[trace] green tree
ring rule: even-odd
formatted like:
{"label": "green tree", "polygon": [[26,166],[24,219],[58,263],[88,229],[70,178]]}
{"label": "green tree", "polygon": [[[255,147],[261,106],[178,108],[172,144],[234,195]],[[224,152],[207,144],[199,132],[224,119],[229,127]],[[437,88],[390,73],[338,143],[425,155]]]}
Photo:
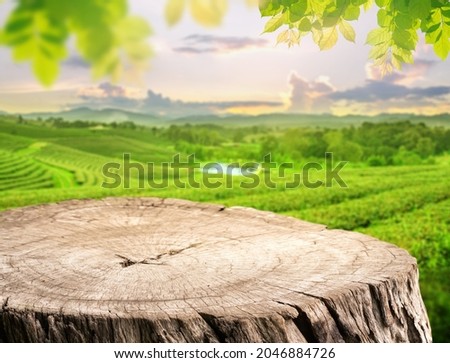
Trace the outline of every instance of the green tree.
{"label": "green tree", "polygon": [[420,156],[416,153],[408,150],[403,146],[402,145],[399,149],[398,153],[394,156],[393,161],[395,165],[418,165],[422,163],[422,160]]}
{"label": "green tree", "polygon": [[242,143],[244,140],[246,135],[245,130],[241,129],[243,128],[239,128],[235,130],[234,129],[232,140],[236,143]]}
{"label": "green tree", "polygon": [[306,158],[310,159],[323,158],[326,152],[327,144],[323,138],[323,131],[313,131],[305,129],[289,129],[281,136],[280,149],[283,151],[284,155],[289,155],[295,159],[302,159]]}
{"label": "green tree", "polygon": [[345,161],[356,162],[361,161],[363,154],[363,150],[361,146],[354,142],[343,140],[339,140],[341,141],[331,143],[328,147],[327,151],[332,152],[335,160],[341,161]]}
{"label": "green tree", "polygon": [[421,137],[418,141],[416,146],[414,150],[417,154],[423,158],[427,158],[435,153],[436,144],[434,141],[427,137]]}
{"label": "green tree", "polygon": [[280,144],[279,146],[279,141],[275,136],[271,135],[266,135],[261,142],[260,147],[260,152],[261,156],[264,156],[268,154],[272,154],[272,158],[274,155],[278,155]]}
{"label": "green tree", "polygon": [[379,166],[383,166],[387,165],[387,162],[384,156],[375,155],[371,155],[367,160],[367,164],[370,166],[374,167]]}

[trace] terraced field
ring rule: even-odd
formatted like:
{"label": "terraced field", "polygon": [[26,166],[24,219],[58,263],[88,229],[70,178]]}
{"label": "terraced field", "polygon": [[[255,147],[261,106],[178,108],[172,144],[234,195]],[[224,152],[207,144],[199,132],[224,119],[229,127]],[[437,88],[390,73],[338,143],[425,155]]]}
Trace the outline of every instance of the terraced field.
{"label": "terraced field", "polygon": [[64,170],[65,172],[70,174],[70,180],[64,187],[89,186],[100,186],[103,179],[101,172],[103,165],[111,160],[95,154],[88,153],[60,145],[50,144],[32,154],[34,159],[49,166],[53,166],[55,169]]}
{"label": "terraced field", "polygon": [[17,190],[30,189],[36,189],[51,188],[55,186],[54,180],[51,170],[40,163],[32,159],[20,156],[16,153],[12,153],[2,150],[0,153],[0,191],[15,189]]}
{"label": "terraced field", "polygon": [[136,188],[138,180],[135,174],[131,188],[106,189],[101,186],[105,178],[102,173],[103,165],[111,161],[122,162],[121,157],[124,152],[130,152],[135,161],[170,161],[176,148],[165,141],[156,141],[150,131],[113,130],[95,134],[90,130],[69,130],[39,129],[34,126],[23,127],[0,122],[0,209],[5,209],[40,203],[54,202],[74,198],[99,198],[107,196],[143,196],[154,195],[220,203],[228,206],[239,205],[269,210],[338,228],[357,230],[405,247],[419,259],[422,289],[431,319],[436,341],[450,341],[450,288],[448,283],[450,254],[450,186],[448,179],[450,172],[450,160],[448,156],[437,159],[435,165],[372,168],[355,166],[346,168],[341,175],[349,187],[343,189],[336,185],[331,188],[308,189],[304,187],[289,190],[280,185],[276,190],[261,186],[254,189],[242,189],[236,182],[234,188],[201,189],[168,187],[164,189]]}

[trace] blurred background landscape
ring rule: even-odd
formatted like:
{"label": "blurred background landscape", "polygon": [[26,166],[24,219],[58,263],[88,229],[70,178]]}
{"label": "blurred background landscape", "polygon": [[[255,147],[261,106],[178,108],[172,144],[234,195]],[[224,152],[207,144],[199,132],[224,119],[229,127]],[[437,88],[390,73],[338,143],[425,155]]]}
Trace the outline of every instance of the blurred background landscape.
{"label": "blurred background landscape", "polygon": [[[116,49],[115,37],[103,42],[97,25],[85,27],[99,19],[71,20],[74,26],[92,31],[74,38],[63,34],[40,18],[55,1],[0,2],[0,49],[0,210],[78,198],[102,198],[108,196],[151,196],[172,197],[268,210],[337,228],[362,232],[405,248],[418,259],[422,294],[431,320],[434,342],[450,342],[450,104],[450,84],[449,61],[436,60],[430,46],[419,40],[414,64],[385,75],[369,62],[365,36],[377,23],[377,12],[368,9],[354,25],[357,35],[354,43],[339,42],[329,53],[319,52],[311,39],[305,39],[299,47],[275,46],[278,35],[260,35],[267,19],[262,19],[254,1],[219,1],[213,6],[207,2],[184,2],[185,7],[169,9],[166,1],[145,2],[140,0],[112,1],[107,19],[115,19],[111,14],[139,14],[148,26],[137,20],[123,22],[134,47],[129,49],[134,66],[119,66],[111,52],[105,59],[94,50],[103,43],[105,52]],[[252,189],[234,188],[177,188],[171,180],[167,188],[155,189],[141,183],[147,179],[160,180],[166,176],[160,168],[141,176],[132,172],[131,188],[104,188],[103,165],[113,162],[123,165],[123,153],[130,154],[132,161],[139,164],[171,162],[177,153],[185,160],[192,153],[200,163],[259,163],[269,152],[276,163],[293,162],[296,168],[287,171],[286,179],[308,162],[324,163],[325,152],[333,152],[335,162],[349,161],[340,174],[347,185],[309,189],[303,186],[291,189],[278,186],[275,190],[262,185]],[[38,43],[29,41],[29,24],[43,29]],[[136,56],[136,50],[151,33],[151,50],[146,48]],[[11,21],[11,12],[21,3],[35,6],[23,9]],[[97,5],[102,2],[81,0],[78,7]],[[142,67],[153,52],[150,68]],[[42,47],[49,52],[42,61]]]}

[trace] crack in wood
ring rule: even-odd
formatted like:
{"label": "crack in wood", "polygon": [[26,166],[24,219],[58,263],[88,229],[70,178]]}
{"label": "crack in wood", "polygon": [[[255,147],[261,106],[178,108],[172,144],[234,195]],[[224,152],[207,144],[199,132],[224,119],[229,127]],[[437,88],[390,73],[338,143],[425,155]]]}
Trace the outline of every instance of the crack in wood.
{"label": "crack in wood", "polygon": [[[311,298],[316,299],[322,302],[333,320],[337,328],[339,333],[343,338],[346,342],[357,343],[361,341],[355,340],[354,334],[349,334],[348,329],[344,325],[341,320],[338,313],[332,305],[333,301],[323,297],[308,293],[304,292],[296,291],[300,294]],[[350,309],[350,315],[352,312]]]}
{"label": "crack in wood", "polygon": [[311,320],[305,312],[297,305],[279,301],[275,301],[276,303],[294,308],[298,314],[294,319],[292,319],[295,325],[300,332],[304,337],[308,343],[318,343],[320,342],[315,335],[313,327]]}
{"label": "crack in wood", "polygon": [[154,263],[147,261],[147,259],[142,260],[140,261],[136,261],[121,255],[116,254],[116,256],[124,260],[119,264],[124,268],[126,268],[137,264],[152,265],[164,265],[164,263]]}
{"label": "crack in wood", "polygon": [[181,253],[189,249],[191,249],[199,246],[202,243],[194,243],[184,248],[177,250],[170,250],[167,252],[166,252],[159,254],[155,257],[148,258],[143,260],[144,261],[150,260],[151,261],[159,260],[163,257],[168,256],[173,256]]}
{"label": "crack in wood", "polygon": [[191,249],[197,247],[201,245],[201,243],[194,243],[184,248],[177,250],[170,250],[166,252],[159,254],[155,257],[146,258],[142,260],[139,261],[133,260],[127,257],[117,254],[115,255],[118,257],[124,260],[119,264],[124,268],[126,268],[137,264],[152,265],[164,265],[164,263],[159,263],[149,262],[152,261],[158,261],[164,257],[167,256],[173,256],[181,253],[189,249]]}
{"label": "crack in wood", "polygon": [[10,297],[6,297],[6,298],[3,304],[2,305],[2,311],[3,311],[7,310]]}
{"label": "crack in wood", "polygon": [[216,318],[212,315],[202,312],[197,312],[197,313],[206,324],[213,332],[219,343],[223,343],[227,342],[227,336],[223,333],[219,327],[215,322]]}

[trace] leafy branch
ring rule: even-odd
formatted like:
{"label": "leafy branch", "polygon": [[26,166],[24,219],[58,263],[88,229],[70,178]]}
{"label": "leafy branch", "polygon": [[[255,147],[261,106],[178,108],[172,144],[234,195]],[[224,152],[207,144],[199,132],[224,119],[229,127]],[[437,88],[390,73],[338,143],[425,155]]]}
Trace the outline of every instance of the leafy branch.
{"label": "leafy branch", "polygon": [[355,32],[350,22],[358,20],[362,11],[367,10],[375,4],[379,8],[377,16],[378,28],[373,30],[368,34],[366,43],[372,47],[368,57],[385,72],[391,72],[394,68],[399,69],[406,63],[414,63],[413,53],[417,46],[420,31],[424,32],[426,42],[433,45],[435,53],[442,59],[446,59],[450,50],[450,5],[448,0],[277,0],[261,0],[259,6],[262,17],[270,17],[265,26],[264,32],[273,32],[285,27],[278,35],[278,42],[283,42],[289,45],[300,44],[302,38],[309,34],[322,51],[330,49],[336,45],[340,33],[346,40],[354,42],[356,37]]}
{"label": "leafy branch", "polygon": [[[127,0],[16,0],[16,6],[0,29],[0,44],[11,48],[13,59],[19,62],[30,62],[35,75],[41,83],[48,86],[54,83],[60,73],[60,64],[68,55],[67,45],[70,38],[74,39],[78,53],[91,66],[94,78],[107,76],[118,79],[127,67],[142,69],[153,54],[147,39],[152,33],[150,25],[143,18],[128,15]],[[420,32],[424,33],[426,42],[432,45],[438,57],[446,59],[450,51],[450,4],[448,0],[244,0],[249,5],[259,5],[261,16],[269,18],[263,31],[268,33],[278,31],[277,42],[291,46],[300,44],[303,38],[310,35],[321,50],[331,49],[337,44],[340,35],[350,42],[355,42],[356,34],[351,22],[359,19],[361,13],[376,5],[378,9],[377,20],[379,26],[368,34],[366,42],[371,48],[369,58],[386,73],[407,63],[413,63]],[[165,17],[168,25],[176,25],[182,18],[187,10],[196,22],[204,26],[217,26],[221,24],[228,8],[228,0],[166,0]]]}
{"label": "leafy branch", "polygon": [[9,16],[0,32],[0,44],[11,47],[13,59],[19,62],[27,61],[31,63],[35,75],[41,83],[48,86],[54,83],[59,74],[61,61],[65,59],[68,54],[67,45],[70,35],[74,37],[77,50],[83,59],[92,66],[92,72],[94,77],[110,76],[116,80],[127,65],[138,66],[146,63],[152,53],[149,45],[146,40],[151,33],[151,28],[143,18],[129,16],[127,10],[127,0],[115,0],[111,1],[91,0],[64,1],[59,0],[19,0],[16,7]]}

